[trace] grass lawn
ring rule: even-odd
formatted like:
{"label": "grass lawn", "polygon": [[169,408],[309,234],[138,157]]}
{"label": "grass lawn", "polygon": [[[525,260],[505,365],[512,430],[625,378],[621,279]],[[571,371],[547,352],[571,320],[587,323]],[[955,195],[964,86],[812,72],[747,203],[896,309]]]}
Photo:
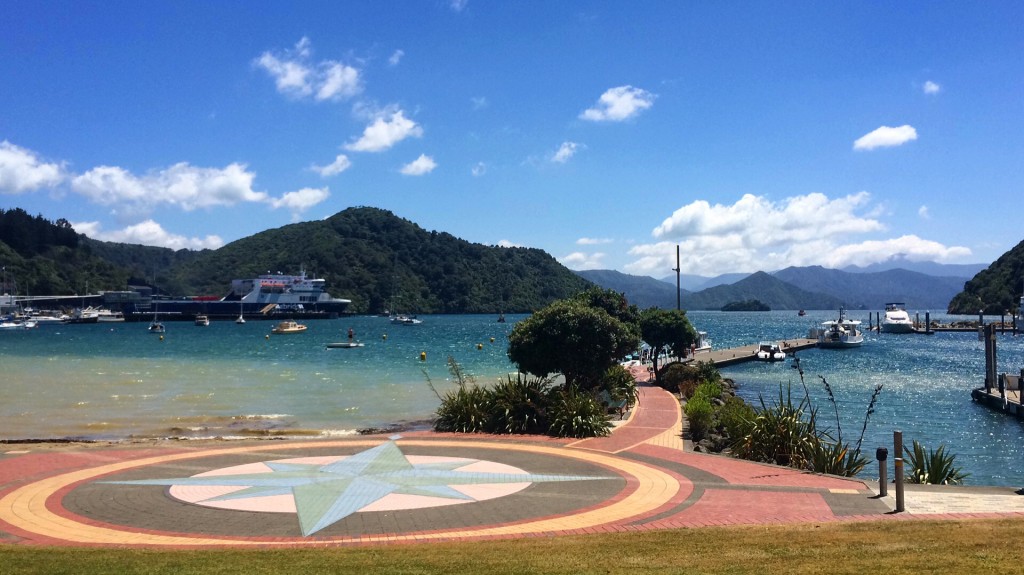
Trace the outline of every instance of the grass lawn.
{"label": "grass lawn", "polygon": [[150,550],[0,546],[0,574],[11,575],[35,573],[58,574],[189,574],[244,573],[249,574],[384,573],[420,574],[433,573],[477,573],[487,575],[535,573],[620,573],[633,575],[649,573],[848,573],[852,574],[991,573],[1024,573],[1024,519],[948,521],[888,521],[654,531],[624,534],[337,548],[240,550]]}

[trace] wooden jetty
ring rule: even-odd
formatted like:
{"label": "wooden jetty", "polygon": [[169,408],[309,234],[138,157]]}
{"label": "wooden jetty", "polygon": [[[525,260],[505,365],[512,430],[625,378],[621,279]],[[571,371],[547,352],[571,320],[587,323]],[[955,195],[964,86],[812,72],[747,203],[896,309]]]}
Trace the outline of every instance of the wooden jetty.
{"label": "wooden jetty", "polygon": [[[694,362],[711,361],[719,368],[746,362],[757,360],[756,354],[760,345],[756,344],[698,353],[692,358]],[[782,350],[788,354],[817,346],[817,339],[798,338],[778,341]]]}
{"label": "wooden jetty", "polygon": [[984,386],[973,390],[971,396],[973,400],[993,409],[1012,415],[1020,419],[1024,419],[1024,409],[1022,405],[1021,389],[1024,382],[1024,368],[1020,370],[1020,375],[1012,375],[1004,373],[997,373],[996,333],[997,327],[994,323],[984,326],[982,337],[985,343],[986,369]]}

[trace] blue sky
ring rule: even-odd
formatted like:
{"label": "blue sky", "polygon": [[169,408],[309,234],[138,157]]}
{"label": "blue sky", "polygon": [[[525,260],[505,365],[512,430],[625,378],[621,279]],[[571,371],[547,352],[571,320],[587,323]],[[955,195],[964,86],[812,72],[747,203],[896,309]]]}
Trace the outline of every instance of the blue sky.
{"label": "blue sky", "polygon": [[1020,219],[1024,158],[1024,5],[1014,2],[535,2],[413,0],[397,2],[9,2],[0,21],[0,206],[71,221],[78,231],[98,239],[181,248],[215,248],[263,230],[323,218],[352,206],[378,206],[419,224],[475,242],[543,248],[572,269],[614,269],[638,275],[669,276],[680,244],[683,272],[709,276],[808,265],[866,265],[896,257],[951,263],[989,263],[1023,239]]}

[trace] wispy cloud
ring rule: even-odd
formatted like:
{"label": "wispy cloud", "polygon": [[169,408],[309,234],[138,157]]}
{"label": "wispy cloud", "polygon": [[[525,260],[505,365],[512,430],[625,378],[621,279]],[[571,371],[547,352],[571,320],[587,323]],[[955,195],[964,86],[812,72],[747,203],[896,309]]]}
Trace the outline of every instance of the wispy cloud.
{"label": "wispy cloud", "polygon": [[345,149],[352,151],[367,152],[379,152],[390,148],[405,139],[411,137],[422,137],[423,129],[414,121],[405,117],[403,110],[389,111],[380,114],[364,130],[362,136],[355,141],[345,145]]}
{"label": "wispy cloud", "polygon": [[925,82],[923,86],[923,90],[925,94],[938,94],[941,90],[941,86],[934,82],[929,80]]}
{"label": "wispy cloud", "polygon": [[487,170],[487,165],[483,162],[479,162],[471,168],[471,174],[475,177],[480,177],[486,174]]}
{"label": "wispy cloud", "polygon": [[909,125],[905,125],[897,127],[882,126],[871,132],[859,138],[854,143],[853,150],[871,150],[881,147],[892,147],[899,146],[910,141],[916,140],[918,136],[915,128]]}
{"label": "wispy cloud", "polygon": [[472,97],[470,99],[472,106],[473,110],[479,110],[487,107],[489,103],[486,97]]}
{"label": "wispy cloud", "polygon": [[310,97],[318,101],[347,99],[363,91],[359,70],[355,68],[333,60],[312,61],[311,41],[304,36],[292,49],[277,53],[267,51],[254,60],[254,65],[266,71],[274,79],[278,92],[299,99]]}
{"label": "wispy cloud", "polygon": [[579,117],[584,120],[595,121],[608,121],[615,122],[627,120],[635,116],[644,110],[653,106],[655,96],[648,91],[628,85],[609,89],[601,95],[596,105],[583,111]]}
{"label": "wispy cloud", "polygon": [[602,260],[606,257],[605,253],[598,252],[592,253],[578,252],[574,252],[558,259],[561,263],[570,269],[577,270],[602,269],[604,265]]}
{"label": "wispy cloud", "polygon": [[584,238],[579,238],[576,242],[577,245],[596,245],[609,244],[614,242],[614,240],[607,238],[590,238],[582,237]]}
{"label": "wispy cloud", "polygon": [[343,154],[339,154],[331,164],[324,166],[313,165],[310,169],[325,178],[333,176],[341,173],[348,169],[352,164],[348,157]]}
{"label": "wispy cloud", "polygon": [[390,66],[397,66],[400,62],[402,58],[405,54],[403,50],[397,48],[392,54],[389,58],[388,62]]}
{"label": "wispy cloud", "polygon": [[570,160],[579,150],[583,148],[583,145],[575,142],[567,141],[562,143],[557,151],[550,158],[551,162],[564,164]]}
{"label": "wispy cloud", "polygon": [[99,223],[94,221],[72,223],[72,227],[78,232],[96,240],[121,243],[137,244],[169,248],[174,250],[187,249],[197,250],[206,249],[216,249],[223,246],[224,242],[219,236],[209,235],[202,238],[195,237],[191,238],[170,233],[151,218],[142,222],[124,228],[120,230],[105,231]]}
{"label": "wispy cloud", "polygon": [[918,208],[918,216],[922,219],[927,220],[931,218],[928,206],[923,205]]}
{"label": "wispy cloud", "polygon": [[464,10],[468,4],[468,0],[449,0],[449,6],[451,10],[456,12],[460,12]]}
{"label": "wispy cloud", "polygon": [[326,200],[330,195],[328,187],[322,188],[303,188],[299,190],[285,193],[281,198],[271,200],[271,204],[273,208],[278,209],[283,208],[289,210],[292,214],[293,219],[296,219],[306,210]]}
{"label": "wispy cloud", "polygon": [[421,154],[417,159],[410,163],[403,166],[400,171],[404,175],[418,176],[427,174],[433,171],[437,166],[436,162],[431,157]]}
{"label": "wispy cloud", "polygon": [[67,177],[63,164],[42,161],[36,152],[19,147],[6,140],[0,142],[0,194],[18,194],[55,186],[63,182]]}

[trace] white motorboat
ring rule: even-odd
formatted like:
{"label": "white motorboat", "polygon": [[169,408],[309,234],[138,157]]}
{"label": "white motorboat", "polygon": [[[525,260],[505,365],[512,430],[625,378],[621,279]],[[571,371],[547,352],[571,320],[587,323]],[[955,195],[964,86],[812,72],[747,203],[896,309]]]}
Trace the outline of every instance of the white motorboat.
{"label": "white motorboat", "polygon": [[19,320],[12,319],[0,321],[0,329],[5,330],[15,330],[30,329],[38,327],[38,323],[33,320]]}
{"label": "white motorboat", "polygon": [[884,333],[912,333],[914,330],[914,324],[905,308],[905,304],[899,302],[885,303],[885,314],[880,324],[880,331]]}
{"label": "white motorboat", "polygon": [[194,320],[194,324],[197,326],[209,326],[210,322],[208,316],[204,315],[197,315]]}
{"label": "white motorboat", "polygon": [[708,337],[707,331],[697,331],[698,337],[693,347],[692,352],[697,353],[710,352],[712,349],[712,344]]}
{"label": "white motorboat", "polygon": [[417,325],[422,323],[422,320],[420,320],[414,316],[401,315],[391,316],[391,323],[402,325]]}
{"label": "white motorboat", "polygon": [[863,335],[859,328],[861,321],[846,319],[845,308],[840,308],[839,320],[824,321],[821,328],[810,331],[809,338],[818,340],[818,346],[822,348],[847,348],[861,346],[864,340]]}
{"label": "white motorboat", "polygon": [[771,362],[784,361],[786,358],[786,353],[782,350],[780,345],[776,342],[760,342],[757,350],[755,353],[759,361]]}
{"label": "white motorboat", "polygon": [[344,349],[359,348],[364,347],[364,343],[358,342],[354,342],[350,341],[348,342],[331,342],[326,344],[326,348],[340,348]]}

